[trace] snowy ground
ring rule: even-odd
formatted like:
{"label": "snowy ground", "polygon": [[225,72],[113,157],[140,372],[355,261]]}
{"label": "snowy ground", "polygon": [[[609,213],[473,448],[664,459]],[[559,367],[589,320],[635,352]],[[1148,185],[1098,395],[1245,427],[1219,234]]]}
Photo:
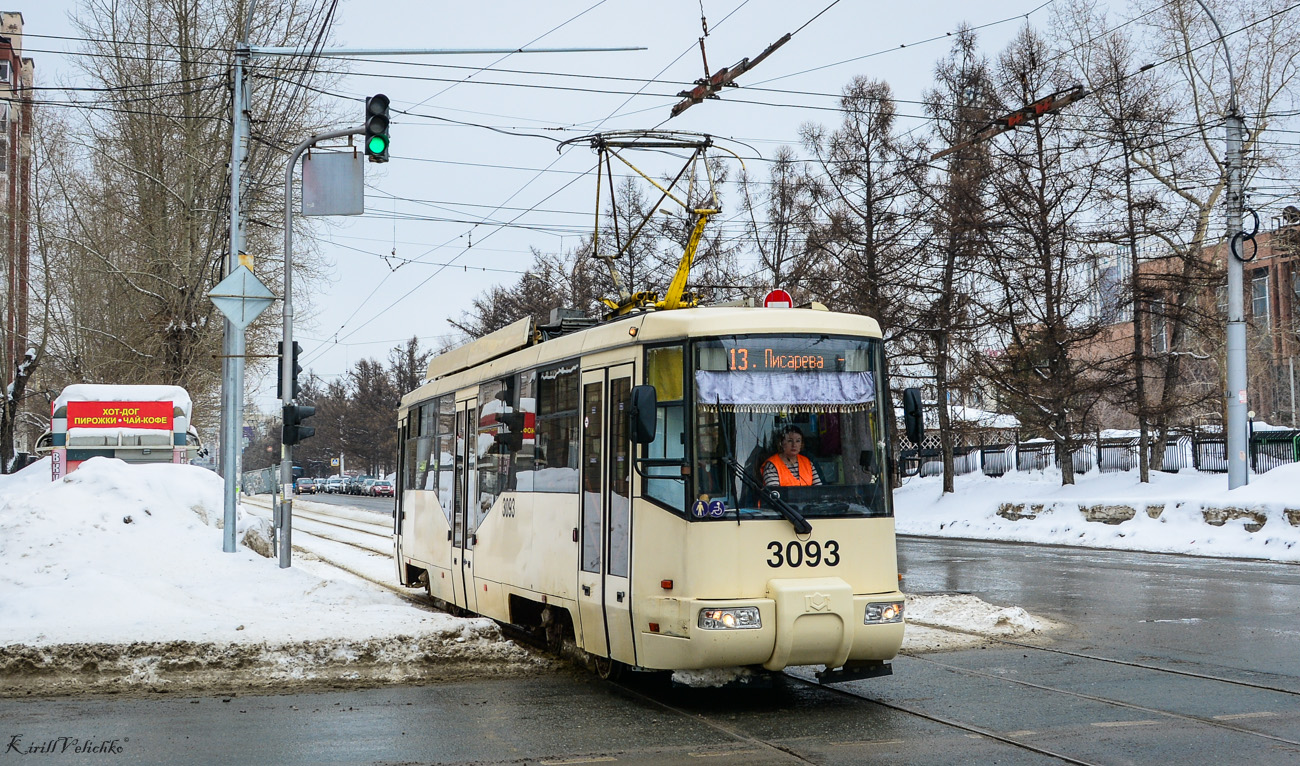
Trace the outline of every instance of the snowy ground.
{"label": "snowy ground", "polygon": [[[47,460],[0,481],[0,695],[117,691],[274,689],[421,681],[534,672],[550,663],[502,638],[490,620],[454,618],[424,607],[310,557],[297,556],[291,569],[282,569],[266,555],[266,521],[240,508],[238,552],[222,553],[222,482],[214,473],[193,466],[135,466],[97,457],[58,483],[50,483]],[[1300,510],[1300,465],[1254,477],[1251,487],[1228,494],[1223,475],[1155,474],[1150,486],[1140,486],[1131,474],[1088,474],[1074,488],[1061,488],[1052,473],[1010,474],[1004,478],[959,477],[956,496],[941,497],[939,479],[912,480],[897,493],[897,528],[903,533],[1027,541],[1300,561]],[[906,652],[934,651],[981,643],[981,636],[1029,637],[1049,635],[1060,628],[1013,605],[991,605],[970,596],[909,597]],[[324,553],[357,572],[383,572],[392,563],[345,545]],[[1095,516],[1124,516],[1121,506],[1133,509],[1133,518],[1116,524],[1087,521],[1081,505]],[[1204,522],[1208,508],[1213,519],[1238,514],[1217,528]]]}
{"label": "snowy ground", "polygon": [[222,479],[198,467],[165,465],[128,466],[119,461],[96,457],[54,485],[50,482],[48,459],[0,481],[0,685],[0,694],[200,688],[288,688],[307,685],[435,680],[531,671],[545,661],[501,638],[494,623],[485,619],[460,619],[415,605],[380,587],[301,556],[288,570],[246,546],[265,549],[266,522],[241,511],[237,529],[241,544],[235,553],[222,553]]}
{"label": "snowy ground", "polygon": [[1139,483],[1137,472],[1102,473],[1095,470],[1078,477],[1074,486],[1061,487],[1059,471],[1012,472],[997,478],[974,474],[956,477],[955,494],[943,495],[941,477],[908,480],[895,494],[896,529],[901,534],[1031,542],[1129,550],[1300,562],[1300,463],[1251,476],[1249,485],[1229,492],[1226,475],[1185,470],[1176,474],[1152,472],[1150,484]]}

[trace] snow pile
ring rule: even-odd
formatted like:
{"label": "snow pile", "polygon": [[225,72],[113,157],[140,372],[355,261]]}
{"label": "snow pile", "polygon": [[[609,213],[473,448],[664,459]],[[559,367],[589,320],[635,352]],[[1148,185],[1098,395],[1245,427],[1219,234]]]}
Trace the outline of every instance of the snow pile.
{"label": "snow pile", "polygon": [[902,650],[906,655],[971,648],[986,644],[990,638],[1020,640],[1038,639],[1066,628],[1062,623],[1032,615],[1020,607],[998,607],[969,594],[941,594],[937,595],[908,595],[904,612],[907,623]]}
{"label": "snow pile", "polygon": [[1229,492],[1226,475],[1186,470],[1175,475],[1152,471],[1150,484],[1139,483],[1137,471],[1109,473],[1094,471],[1076,477],[1076,485],[1062,487],[1058,470],[1011,472],[996,478],[977,473],[956,477],[955,494],[943,495],[941,477],[912,478],[895,493],[896,529],[901,534],[1013,541],[1297,562],[1300,556],[1300,464],[1286,465],[1250,478],[1250,485]]}
{"label": "snow pile", "polygon": [[969,594],[949,595],[920,595],[908,597],[905,609],[905,616],[908,622],[939,628],[951,628],[1000,637],[1015,637],[1048,632],[1059,627],[1054,621],[1032,616],[1021,607],[997,607]]}
{"label": "snow pile", "polygon": [[671,679],[673,683],[694,688],[716,688],[734,684],[739,685],[756,682],[763,678],[762,674],[752,669],[744,667],[731,667],[725,668],[678,670],[672,672]]}
{"label": "snow pile", "polygon": [[[58,482],[50,482],[48,458],[0,481],[0,648],[0,671],[9,687],[22,687],[20,676],[56,675],[90,669],[127,684],[154,684],[167,673],[191,673],[197,680],[207,671],[241,669],[257,676],[306,679],[358,666],[399,676],[409,664],[408,678],[429,678],[431,661],[516,664],[533,662],[519,648],[501,640],[491,620],[465,620],[420,608],[394,594],[316,562],[300,561],[288,569],[242,545],[233,553],[223,553],[223,482],[215,473],[193,466],[164,464],[130,465],[116,459],[94,458]],[[258,547],[266,545],[266,523],[239,509],[237,537]]]}

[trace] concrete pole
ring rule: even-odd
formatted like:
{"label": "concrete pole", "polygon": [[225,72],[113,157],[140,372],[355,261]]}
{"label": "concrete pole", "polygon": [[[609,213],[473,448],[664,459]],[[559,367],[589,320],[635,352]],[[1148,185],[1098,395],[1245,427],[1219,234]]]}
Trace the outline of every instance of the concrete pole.
{"label": "concrete pole", "polygon": [[[236,552],[236,529],[237,487],[240,477],[240,457],[242,434],[243,388],[246,344],[244,330],[235,326],[227,319],[224,326],[222,369],[222,387],[220,467],[224,481],[223,552]],[[241,208],[241,168],[247,153],[247,117],[245,71],[247,48],[241,43],[236,52],[234,66],[233,91],[232,140],[230,167],[230,245],[227,275],[239,266],[243,243]]]}
{"label": "concrete pole", "polygon": [[1234,241],[1241,231],[1244,205],[1242,150],[1244,123],[1239,112],[1235,74],[1225,37],[1215,17],[1204,0],[1197,0],[1215,28],[1224,52],[1229,78],[1229,102],[1226,117],[1226,140],[1225,167],[1227,203],[1225,237],[1229,244],[1227,268],[1228,311],[1226,337],[1226,452],[1230,490],[1246,485],[1248,479],[1247,386],[1246,335],[1244,316],[1243,262],[1236,256],[1246,243]]}
{"label": "concrete pole", "polygon": [[1227,237],[1232,251],[1227,258],[1228,319],[1226,340],[1227,348],[1227,445],[1230,490],[1248,484],[1247,384],[1246,331],[1244,316],[1244,263],[1236,256],[1246,244],[1235,239],[1242,230],[1244,199],[1242,180],[1242,119],[1233,108],[1227,119],[1227,149],[1225,160],[1227,179]]}
{"label": "concrete pole", "polygon": [[[284,257],[282,375],[281,379],[282,407],[297,404],[293,397],[293,365],[292,361],[293,339],[292,262],[292,232],[293,184],[294,171],[301,154],[321,140],[362,134],[366,131],[363,125],[319,134],[307,139],[295,147],[290,156],[285,173],[284,204]],[[291,537],[293,496],[292,445],[282,444],[281,479],[282,490],[279,565],[282,569],[291,566]]]}

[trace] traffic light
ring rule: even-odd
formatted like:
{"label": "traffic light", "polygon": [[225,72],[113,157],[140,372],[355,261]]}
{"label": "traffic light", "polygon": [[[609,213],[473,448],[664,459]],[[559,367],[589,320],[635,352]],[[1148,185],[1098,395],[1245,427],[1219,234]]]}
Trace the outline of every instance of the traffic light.
{"label": "traffic light", "polygon": [[[295,340],[293,344],[292,365],[292,396],[287,399],[297,399],[299,392],[298,376],[302,373],[302,368],[299,363],[299,358],[302,348]],[[276,383],[277,387],[277,398],[283,401],[287,398],[283,394],[283,371],[284,353],[283,340],[277,343],[278,354]]]}
{"label": "traffic light", "polygon": [[283,408],[282,443],[288,446],[295,445],[308,438],[312,437],[315,431],[314,427],[302,425],[302,421],[314,415],[316,409],[312,406],[298,405],[285,405]]}
{"label": "traffic light", "polygon": [[370,162],[381,163],[387,162],[390,141],[389,136],[389,98],[381,93],[367,99],[365,113],[365,153]]}
{"label": "traffic light", "polygon": [[525,413],[517,411],[506,413],[498,413],[496,417],[497,421],[503,428],[499,428],[493,440],[498,444],[504,445],[507,451],[514,453],[520,451],[523,445],[525,426]]}

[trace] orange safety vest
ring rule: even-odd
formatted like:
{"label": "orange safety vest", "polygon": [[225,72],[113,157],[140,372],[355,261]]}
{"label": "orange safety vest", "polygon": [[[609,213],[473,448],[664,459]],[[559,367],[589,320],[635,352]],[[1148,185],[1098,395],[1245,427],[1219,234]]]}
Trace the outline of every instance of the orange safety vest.
{"label": "orange safety vest", "polygon": [[791,473],[784,460],[778,455],[770,458],[765,462],[773,464],[777,471],[781,486],[812,486],[815,478],[814,470],[811,461],[803,455],[797,455],[798,467],[798,477]]}

